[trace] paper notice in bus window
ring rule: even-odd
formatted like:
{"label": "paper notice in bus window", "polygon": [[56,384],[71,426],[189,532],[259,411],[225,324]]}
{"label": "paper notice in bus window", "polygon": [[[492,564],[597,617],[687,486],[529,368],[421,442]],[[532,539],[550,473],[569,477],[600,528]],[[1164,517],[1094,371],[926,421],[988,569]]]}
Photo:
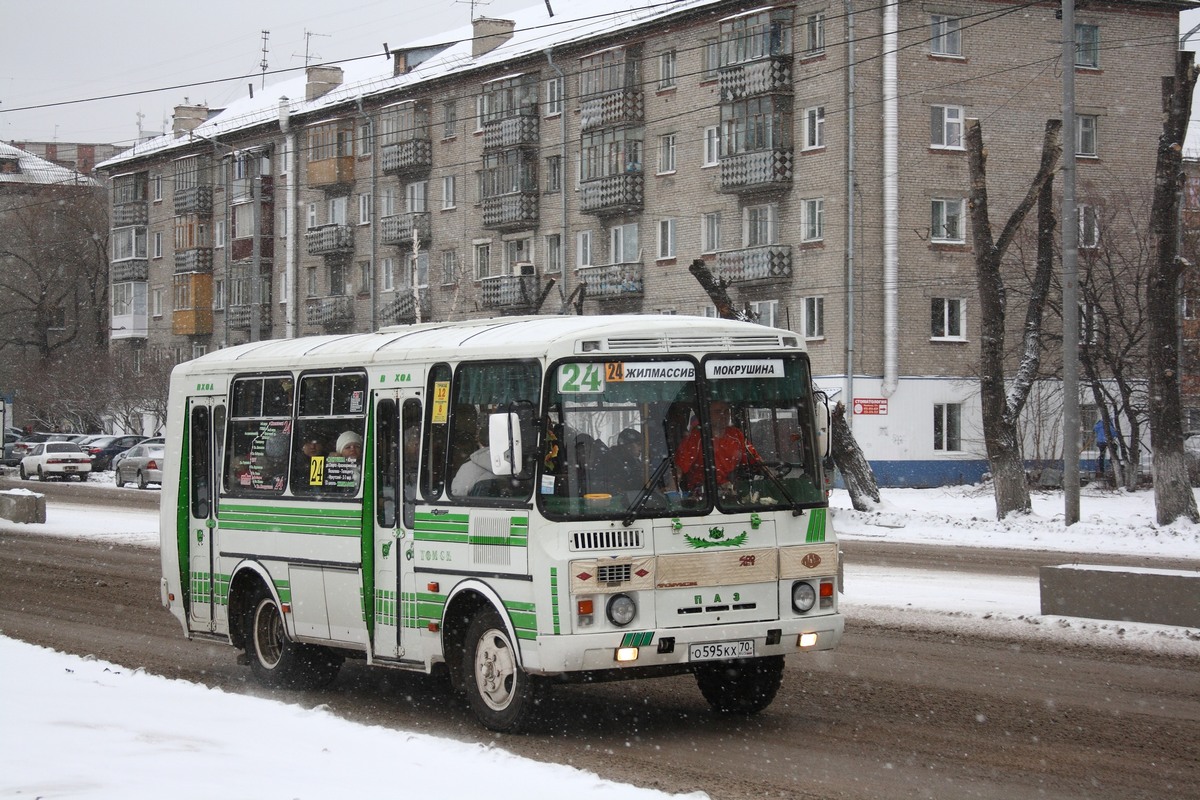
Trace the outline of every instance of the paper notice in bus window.
{"label": "paper notice in bus window", "polygon": [[450,381],[438,381],[434,383],[431,419],[431,424],[446,424],[448,420],[448,414],[450,390]]}
{"label": "paper notice in bus window", "polygon": [[358,414],[363,412],[364,406],[364,392],[360,390],[352,392],[351,396],[350,407],[350,413]]}
{"label": "paper notice in bus window", "polygon": [[781,378],[785,377],[785,367],[782,359],[755,359],[753,360],[710,360],[705,363],[706,377],[713,380],[730,379],[746,379]]}

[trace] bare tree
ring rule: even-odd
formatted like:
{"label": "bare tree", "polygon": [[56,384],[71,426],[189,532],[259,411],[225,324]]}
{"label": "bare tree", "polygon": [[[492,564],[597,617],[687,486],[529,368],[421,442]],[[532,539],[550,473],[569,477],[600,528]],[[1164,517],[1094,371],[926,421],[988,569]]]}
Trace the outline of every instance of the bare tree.
{"label": "bare tree", "polygon": [[1159,141],[1151,219],[1157,242],[1157,257],[1152,264],[1147,289],[1147,305],[1154,310],[1149,327],[1150,424],[1153,436],[1152,459],[1157,523],[1166,525],[1181,517],[1197,522],[1200,518],[1188,478],[1183,446],[1182,404],[1179,374],[1178,317],[1179,283],[1184,264],[1179,255],[1179,198],[1184,178],[1181,155],[1184,137],[1191,112],[1192,96],[1197,80],[1192,52],[1182,51],[1177,54],[1175,76],[1164,80],[1166,101],[1163,128]]}
{"label": "bare tree", "polygon": [[[1053,265],[1053,215],[1051,209],[1052,177],[1061,153],[1061,120],[1050,120],[1046,122],[1040,167],[1028,190],[997,237],[993,238],[987,194],[986,159],[979,119],[967,119],[965,135],[970,179],[969,200],[981,317],[980,376],[982,418],[985,446],[993,481],[998,519],[1012,512],[1028,513],[1031,506],[1025,478],[1019,431],[1019,418],[1040,366],[1042,315]],[[1022,349],[1016,376],[1011,386],[1007,386],[1005,365],[1006,291],[1002,269],[1004,257],[1018,229],[1036,202],[1040,204],[1038,239],[1037,272],[1026,312]]]}

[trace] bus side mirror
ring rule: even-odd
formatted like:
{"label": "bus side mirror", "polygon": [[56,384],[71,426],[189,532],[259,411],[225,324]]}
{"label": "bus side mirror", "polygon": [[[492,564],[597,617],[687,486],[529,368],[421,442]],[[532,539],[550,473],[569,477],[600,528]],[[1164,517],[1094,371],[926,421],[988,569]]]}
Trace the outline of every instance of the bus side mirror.
{"label": "bus side mirror", "polygon": [[521,427],[518,413],[500,413],[489,415],[489,449],[493,474],[497,476],[507,476],[519,474],[523,458]]}
{"label": "bus side mirror", "polygon": [[828,403],[828,398],[822,393],[814,394],[814,404],[818,457],[823,460],[830,456],[831,444],[831,414]]}

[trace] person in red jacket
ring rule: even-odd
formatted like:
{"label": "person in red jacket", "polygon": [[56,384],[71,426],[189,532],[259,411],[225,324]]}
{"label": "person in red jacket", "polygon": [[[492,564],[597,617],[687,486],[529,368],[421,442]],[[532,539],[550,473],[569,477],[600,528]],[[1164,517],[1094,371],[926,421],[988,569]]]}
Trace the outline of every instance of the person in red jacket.
{"label": "person in red jacket", "polygon": [[[731,422],[731,412],[728,404],[722,401],[715,401],[710,406],[710,415],[713,438],[712,442],[717,485],[719,489],[732,489],[732,474],[738,466],[759,461],[758,455],[747,441],[743,432]],[[680,443],[675,455],[675,462],[684,490],[691,491],[704,486],[704,461],[700,428],[693,428]]]}

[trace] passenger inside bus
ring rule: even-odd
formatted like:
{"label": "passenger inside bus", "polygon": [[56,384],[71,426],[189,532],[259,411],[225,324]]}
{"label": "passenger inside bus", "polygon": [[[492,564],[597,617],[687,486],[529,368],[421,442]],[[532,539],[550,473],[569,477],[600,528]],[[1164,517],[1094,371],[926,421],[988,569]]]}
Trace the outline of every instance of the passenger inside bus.
{"label": "passenger inside bus", "polygon": [[616,445],[609,449],[604,472],[606,481],[615,492],[636,491],[641,489],[647,479],[644,459],[642,433],[632,428],[626,428],[618,434]]}
{"label": "passenger inside bus", "polygon": [[[733,424],[729,404],[722,401],[714,401],[710,406],[710,413],[715,474],[719,491],[732,491],[732,477],[736,468],[745,464],[760,463],[761,459],[748,443],[742,430]],[[675,461],[680,473],[683,487],[687,492],[702,489],[705,477],[701,430],[695,427],[682,441],[675,456]]]}
{"label": "passenger inside bus", "polygon": [[452,480],[450,490],[452,496],[463,497],[473,494],[473,489],[479,484],[496,478],[491,469],[491,459],[487,439],[487,419],[485,415],[475,427],[477,448],[459,468]]}

